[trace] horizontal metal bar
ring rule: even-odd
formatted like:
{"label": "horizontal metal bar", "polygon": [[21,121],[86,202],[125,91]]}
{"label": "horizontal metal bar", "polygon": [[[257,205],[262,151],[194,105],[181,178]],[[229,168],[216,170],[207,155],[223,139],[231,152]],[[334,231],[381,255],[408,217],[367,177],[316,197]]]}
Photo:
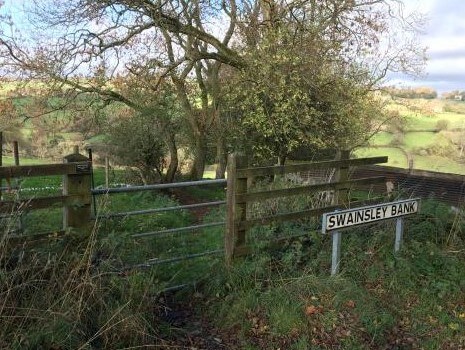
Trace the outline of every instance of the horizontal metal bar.
{"label": "horizontal metal bar", "polygon": [[150,259],[145,263],[131,266],[130,268],[139,268],[148,267],[161,264],[172,263],[187,260],[194,259],[200,257],[211,255],[216,255],[223,254],[225,250],[221,249],[218,249],[220,250],[209,251],[201,253],[194,254],[177,257],[166,259],[161,259],[153,258],[155,259]]}
{"label": "horizontal metal bar", "polygon": [[0,191],[8,191],[20,189],[19,188],[18,186],[12,186],[10,187],[0,187]]}
{"label": "horizontal metal bar", "polygon": [[226,203],[226,201],[216,201],[214,202],[208,202],[195,204],[183,205],[171,207],[158,208],[150,209],[135,211],[115,213],[101,214],[103,215],[97,215],[98,218],[105,219],[117,217],[122,217],[134,215],[141,215],[146,214],[163,212],[175,210],[189,209],[221,205]]}
{"label": "horizontal metal bar", "polygon": [[192,231],[198,229],[217,226],[225,225],[225,221],[220,221],[222,222],[216,222],[198,225],[176,228],[158,231],[135,234],[130,237],[134,238],[138,238],[152,236],[157,236],[165,234],[174,233],[176,233],[188,231]]}
{"label": "horizontal metal bar", "polygon": [[142,186],[134,186],[122,188],[115,188],[93,189],[91,194],[98,195],[108,194],[115,193],[124,193],[141,191],[154,190],[166,189],[173,188],[190,187],[202,185],[226,184],[226,179],[217,179],[213,180],[207,180],[193,181],[173,183],[159,184],[148,185]]}

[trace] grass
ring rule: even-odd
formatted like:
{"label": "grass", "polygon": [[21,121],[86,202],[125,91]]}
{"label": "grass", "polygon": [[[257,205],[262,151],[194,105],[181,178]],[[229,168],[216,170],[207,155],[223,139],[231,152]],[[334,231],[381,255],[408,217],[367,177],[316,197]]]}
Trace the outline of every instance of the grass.
{"label": "grass", "polygon": [[387,145],[391,143],[394,138],[394,136],[392,133],[386,132],[380,132],[376,134],[375,134],[371,140],[370,139],[370,144],[375,145]]}
{"label": "grass", "polygon": [[[215,227],[195,232],[157,236],[135,239],[131,237],[134,233],[160,230],[193,224],[194,216],[184,210],[137,216],[128,216],[110,220],[98,219],[90,236],[71,231],[62,239],[19,245],[9,244],[10,228],[15,225],[11,219],[3,220],[0,241],[0,334],[0,348],[22,349],[49,348],[93,348],[164,347],[163,321],[156,315],[164,315],[164,310],[158,310],[157,295],[167,287],[206,279],[219,262],[218,257],[208,257],[152,266],[141,269],[130,267],[150,260],[155,261],[222,248],[222,227]],[[100,214],[112,212],[174,206],[179,203],[169,193],[151,192],[101,196],[99,202]],[[25,234],[52,229],[61,223],[61,209],[31,212],[22,218],[28,230]],[[200,188],[192,190],[191,195],[198,195],[207,200],[218,198],[224,189],[208,189],[203,192]],[[218,209],[211,212],[204,220],[208,222],[224,215],[224,210]],[[57,185],[61,177],[48,177]],[[102,174],[97,171],[96,180],[102,180]]]}
{"label": "grass", "polygon": [[[414,169],[433,171],[456,174],[465,174],[465,165],[444,156],[435,156],[433,155],[425,156],[414,154]],[[387,156],[389,159],[387,165],[397,167],[408,168],[407,158],[406,158],[405,154],[396,148],[384,147],[380,148],[361,148],[355,151],[355,155],[358,157]]]}
{"label": "grass", "polygon": [[405,126],[407,130],[434,130],[436,127],[437,122],[439,119],[435,117],[427,117],[420,114],[416,114],[408,113],[410,114],[406,114],[406,124]]}
{"label": "grass", "polygon": [[[24,157],[20,156],[20,165],[28,165],[45,164],[54,163],[53,161],[45,159],[35,158]],[[15,164],[14,157],[10,156],[5,156],[5,154],[2,158],[2,165],[5,166],[11,166]]]}
{"label": "grass", "polygon": [[437,156],[427,156],[415,155],[414,161],[415,169],[434,171],[448,173],[465,175],[465,165],[463,164],[445,157]]}
{"label": "grass", "polygon": [[440,143],[443,138],[439,134],[431,132],[407,132],[404,137],[404,148],[409,151],[410,151],[416,148],[425,147],[430,147],[436,143]]}
{"label": "grass", "polygon": [[408,168],[408,161],[405,153],[400,150],[396,148],[388,147],[383,147],[381,148],[360,148],[355,151],[355,155],[360,158],[365,157],[384,156],[388,156],[388,163],[383,165],[387,165],[397,167]]}
{"label": "grass", "polygon": [[[463,212],[455,214],[444,204],[424,200],[419,214],[406,222],[404,245],[400,254],[393,255],[394,227],[391,221],[348,231],[343,234],[341,272],[337,277],[329,278],[331,239],[316,231],[318,223],[314,220],[259,227],[248,232],[248,242],[253,248],[251,256],[236,260],[228,270],[218,258],[204,258],[154,266],[144,269],[125,269],[131,265],[221,248],[223,244],[223,227],[213,227],[193,233],[133,239],[132,234],[192,224],[196,218],[186,211],[158,213],[136,217],[129,216],[111,220],[98,220],[89,237],[72,231],[61,240],[54,240],[30,247],[9,245],[6,230],[0,241],[0,348],[123,348],[141,346],[167,348],[166,338],[185,335],[188,331],[161,319],[156,295],[167,286],[200,281],[194,290],[187,289],[178,296],[183,304],[195,298],[201,318],[215,320],[215,330],[225,339],[234,339],[234,349],[303,349],[454,348],[464,345],[465,313],[463,294],[465,277],[463,245],[465,228]],[[99,201],[102,213],[177,205],[176,198],[166,192],[102,195]],[[297,211],[310,202],[308,197],[281,201],[265,201],[254,206],[254,216],[276,211]],[[202,188],[193,187],[184,194],[204,200],[216,200],[224,196],[223,187]],[[273,251],[265,244],[267,240],[304,234],[301,239],[286,242]],[[203,217],[202,222],[224,221],[224,209],[218,207]],[[284,185],[277,180],[274,184],[258,184],[259,188]],[[51,221],[50,212],[41,215]],[[101,171],[95,175],[101,181]],[[40,225],[52,225],[46,221]]]}
{"label": "grass", "polygon": [[[236,263],[231,270],[224,270],[221,275],[208,284],[211,307],[208,311],[209,315],[219,318],[224,329],[235,329],[241,338],[240,348],[335,349],[422,348],[426,349],[457,348],[465,344],[465,307],[463,295],[465,271],[461,267],[465,260],[465,255],[460,248],[463,241],[463,221],[452,214],[447,207],[436,202],[424,202],[421,215],[408,220],[404,244],[400,255],[393,255],[394,227],[389,222],[343,233],[341,271],[338,277],[329,278],[331,242],[329,237],[311,232],[312,244],[285,245],[275,252],[257,251],[250,257]],[[460,229],[455,232],[455,241],[451,240],[452,233],[450,223],[460,221]]]}

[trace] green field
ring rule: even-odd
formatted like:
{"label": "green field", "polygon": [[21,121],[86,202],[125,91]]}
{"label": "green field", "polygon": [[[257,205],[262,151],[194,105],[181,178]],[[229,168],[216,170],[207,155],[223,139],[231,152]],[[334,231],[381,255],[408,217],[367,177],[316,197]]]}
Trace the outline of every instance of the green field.
{"label": "green field", "polygon": [[400,150],[396,148],[388,147],[381,148],[360,148],[355,151],[355,155],[360,158],[365,157],[388,156],[388,164],[381,164],[395,167],[406,168],[408,167],[408,161],[406,155]]}
{"label": "green field", "polygon": [[[465,174],[465,160],[463,149],[463,144],[465,137],[465,103],[461,102],[437,100],[430,101],[418,100],[412,100],[407,103],[415,107],[408,107],[403,103],[397,104],[393,102],[389,106],[389,110],[396,110],[399,114],[399,120],[392,121],[385,129],[374,135],[367,146],[355,150],[356,156],[361,157],[385,155],[389,157],[388,165],[405,168],[409,166],[408,157],[413,160],[413,169],[429,170],[450,173]],[[454,111],[443,111],[448,108]],[[431,112],[432,108],[439,111]]]}
{"label": "green field", "polygon": [[374,137],[370,140],[370,144],[378,146],[383,145],[387,145],[391,143],[394,138],[394,135],[391,133],[382,131],[372,136]]}
{"label": "green field", "polygon": [[407,150],[411,150],[418,147],[428,147],[438,142],[440,138],[438,134],[430,132],[407,132],[404,137],[404,146],[403,148]]}
{"label": "green field", "polygon": [[[37,158],[21,157],[19,158],[20,164],[21,165],[31,165],[42,164],[46,164],[55,163],[51,160]],[[14,165],[14,157],[10,156],[3,156],[2,161],[2,165],[5,166],[10,166]]]}

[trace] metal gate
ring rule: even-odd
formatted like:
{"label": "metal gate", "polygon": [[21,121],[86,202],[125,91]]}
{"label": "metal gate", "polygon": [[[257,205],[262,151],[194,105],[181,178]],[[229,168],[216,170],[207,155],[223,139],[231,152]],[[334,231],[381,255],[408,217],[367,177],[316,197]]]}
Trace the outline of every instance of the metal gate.
{"label": "metal gate", "polygon": [[[188,266],[179,265],[186,261],[195,260],[205,262],[209,259],[224,256],[223,241],[225,220],[217,220],[185,225],[178,227],[167,227],[162,229],[139,232],[125,232],[125,237],[135,241],[141,250],[151,247],[155,256],[143,257],[143,261],[125,263],[122,269],[126,270],[156,268],[157,265],[163,265],[163,275],[168,278],[172,275],[179,275],[181,270],[193,269],[194,262],[190,262]],[[207,180],[125,187],[92,189],[92,195],[102,198],[97,205],[94,205],[94,216],[97,222],[105,223],[111,221],[128,220],[132,217],[162,215],[169,212],[174,213],[181,219],[189,211],[204,208],[210,208],[217,207],[220,212],[225,212],[223,207],[226,203],[225,199],[188,204],[171,205],[160,207],[155,207],[126,211],[110,211],[102,209],[106,200],[111,196],[122,194],[150,193],[178,189],[185,191],[192,187],[221,186],[226,186],[226,179]],[[169,282],[170,288],[177,288],[194,282],[191,277],[188,281],[173,277],[174,287]],[[210,228],[217,228],[210,246],[208,239],[198,239],[203,234],[208,234]],[[191,235],[197,241],[206,243],[206,248],[199,250],[199,244],[188,243]],[[112,228],[114,236],[119,236],[114,224]],[[179,264],[178,268],[173,267],[170,272],[168,264],[172,265]],[[205,266],[199,269],[205,270]]]}

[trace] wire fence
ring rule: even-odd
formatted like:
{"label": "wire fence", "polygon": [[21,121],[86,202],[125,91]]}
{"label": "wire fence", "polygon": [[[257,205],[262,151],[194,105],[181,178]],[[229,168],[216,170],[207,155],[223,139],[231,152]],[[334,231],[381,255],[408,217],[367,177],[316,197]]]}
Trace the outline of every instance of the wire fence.
{"label": "wire fence", "polygon": [[433,199],[458,207],[464,204],[465,196],[465,176],[456,174],[442,173],[429,171],[378,166],[368,166],[357,169],[353,174],[352,177],[356,178],[368,176],[375,176],[381,174],[386,177],[386,185],[374,187],[373,191],[386,191],[387,187],[402,197],[420,197],[426,199]]}

